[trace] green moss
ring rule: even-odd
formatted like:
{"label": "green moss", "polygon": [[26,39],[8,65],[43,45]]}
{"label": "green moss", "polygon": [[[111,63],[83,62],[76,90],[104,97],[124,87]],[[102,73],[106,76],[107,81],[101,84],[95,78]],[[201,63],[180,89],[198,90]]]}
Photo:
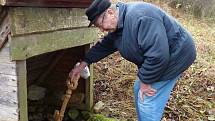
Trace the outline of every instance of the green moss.
{"label": "green moss", "polygon": [[79,114],[79,110],[73,109],[69,111],[68,114],[71,120],[72,118],[72,121],[75,121],[77,119],[87,121],[118,121],[117,119],[109,118],[108,118],[101,114],[94,114],[88,111],[81,111]]}
{"label": "green moss", "polygon": [[108,118],[103,115],[99,114],[96,114],[94,115],[87,120],[88,121],[117,121],[117,120],[112,118]]}
{"label": "green moss", "polygon": [[79,116],[79,111],[74,109],[70,109],[72,110],[69,110],[68,114],[71,119],[74,120]]}
{"label": "green moss", "polygon": [[86,111],[82,111],[81,113],[84,120],[87,120],[92,117],[92,114],[90,112]]}

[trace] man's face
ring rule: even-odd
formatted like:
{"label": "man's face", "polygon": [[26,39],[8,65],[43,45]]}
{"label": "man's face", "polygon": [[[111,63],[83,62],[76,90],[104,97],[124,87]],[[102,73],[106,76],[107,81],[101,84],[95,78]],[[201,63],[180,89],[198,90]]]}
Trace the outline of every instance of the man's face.
{"label": "man's face", "polygon": [[113,32],[115,31],[117,27],[118,17],[116,13],[116,12],[111,9],[108,9],[100,15],[97,19],[94,25],[99,28],[102,32],[106,31],[107,32]]}

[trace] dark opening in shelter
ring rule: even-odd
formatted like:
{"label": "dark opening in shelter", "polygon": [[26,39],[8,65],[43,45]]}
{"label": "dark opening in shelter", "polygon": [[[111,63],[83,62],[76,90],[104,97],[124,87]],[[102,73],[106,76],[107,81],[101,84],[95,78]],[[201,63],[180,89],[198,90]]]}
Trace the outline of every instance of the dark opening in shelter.
{"label": "dark opening in shelter", "polygon": [[[83,58],[86,50],[86,46],[79,46],[71,48],[43,54],[36,56],[27,59],[27,74],[28,96],[28,115],[29,121],[35,121],[52,120],[54,112],[57,108],[59,110],[61,106],[63,101],[63,97],[67,89],[66,80],[70,71],[75,65],[79,61]],[[87,92],[86,87],[86,81],[90,81],[82,78],[79,79],[78,87],[73,93],[68,105],[68,108],[75,108],[82,109],[87,102],[86,97]]]}

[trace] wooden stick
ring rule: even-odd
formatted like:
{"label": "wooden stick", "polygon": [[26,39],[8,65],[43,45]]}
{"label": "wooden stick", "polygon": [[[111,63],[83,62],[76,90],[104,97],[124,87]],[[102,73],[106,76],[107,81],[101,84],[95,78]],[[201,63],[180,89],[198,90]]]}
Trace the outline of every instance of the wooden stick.
{"label": "wooden stick", "polygon": [[56,110],[55,109],[54,117],[55,121],[62,121],[64,116],[65,111],[68,103],[70,99],[72,94],[72,90],[75,90],[77,88],[79,77],[80,79],[80,75],[78,75],[78,76],[73,79],[73,78],[70,79],[69,77],[67,80],[67,84],[68,90],[67,88],[66,94],[64,98],[63,103],[61,107],[61,110],[60,111]]}

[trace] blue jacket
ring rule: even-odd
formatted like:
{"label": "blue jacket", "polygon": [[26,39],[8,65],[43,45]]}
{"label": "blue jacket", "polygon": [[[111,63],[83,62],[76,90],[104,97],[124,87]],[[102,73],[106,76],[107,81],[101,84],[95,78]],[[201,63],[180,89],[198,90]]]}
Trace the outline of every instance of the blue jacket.
{"label": "blue jacket", "polygon": [[84,61],[90,64],[98,61],[118,50],[122,57],[135,64],[138,66],[138,76],[141,81],[148,84],[159,81],[162,81],[172,79],[176,77],[189,67],[194,61],[196,57],[196,51],[195,46],[193,40],[191,36],[176,20],[160,9],[152,4],[142,2],[140,3],[118,3],[117,6],[119,10],[119,19],[117,29],[115,32],[109,33],[105,36],[101,42],[97,42],[89,51],[86,55]]}

